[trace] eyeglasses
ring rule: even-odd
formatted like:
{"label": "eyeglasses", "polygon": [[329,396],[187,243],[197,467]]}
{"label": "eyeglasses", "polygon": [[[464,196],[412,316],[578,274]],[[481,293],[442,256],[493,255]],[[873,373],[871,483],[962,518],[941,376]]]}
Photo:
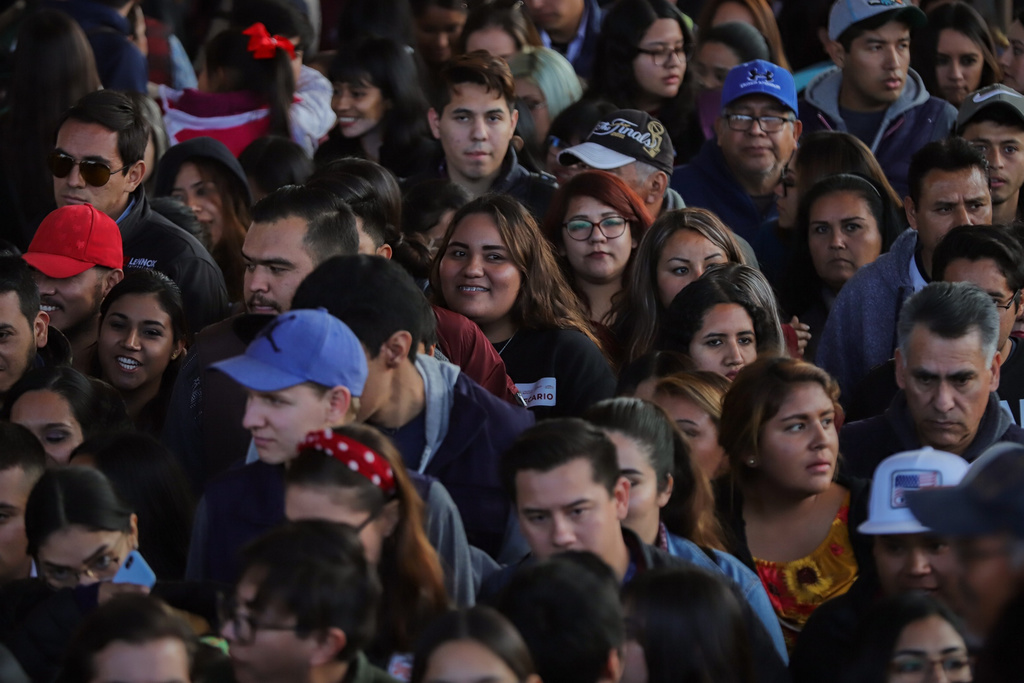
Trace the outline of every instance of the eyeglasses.
{"label": "eyeglasses", "polygon": [[1015,291],[1006,303],[1004,303],[999,299],[995,297],[991,297],[996,307],[1003,310],[1009,310],[1018,300],[1020,294],[1020,290]]}
{"label": "eyeglasses", "polygon": [[936,659],[909,654],[895,657],[890,663],[889,668],[893,678],[903,681],[922,681],[928,679],[928,674],[932,672],[935,666],[939,666],[944,673],[947,680],[956,682],[963,681],[970,681],[972,677],[970,658],[965,654],[954,654]]}
{"label": "eyeglasses", "polygon": [[687,57],[687,48],[683,45],[678,45],[673,47],[661,47],[653,49],[640,48],[636,48],[637,52],[641,54],[649,55],[654,66],[666,66],[670,61],[673,55],[681,62],[685,62]]}
{"label": "eyeglasses", "polygon": [[47,582],[56,587],[76,587],[81,584],[83,577],[99,581],[108,581],[114,578],[120,567],[123,552],[126,548],[121,545],[128,540],[128,535],[124,534],[111,550],[91,559],[78,569],[72,569],[68,567],[50,566],[44,561],[40,563],[40,572]]}
{"label": "eyeglasses", "polygon": [[219,622],[222,636],[227,623],[232,626],[232,638],[227,638],[230,642],[242,645],[248,645],[253,642],[258,630],[269,631],[296,631],[297,625],[266,624],[260,623],[252,614],[239,614],[236,597],[230,595],[218,594],[217,609]]}
{"label": "eyeglasses", "polygon": [[784,166],[782,172],[780,179],[780,183],[782,190],[781,198],[787,198],[789,189],[795,187],[796,184],[794,175],[791,171],[792,155]]}
{"label": "eyeglasses", "polygon": [[596,223],[583,219],[574,219],[563,224],[568,236],[577,241],[585,241],[591,238],[594,228],[597,227],[607,240],[614,239],[624,234],[628,223],[623,216],[609,216]]}
{"label": "eyeglasses", "polygon": [[109,166],[99,161],[85,160],[79,161],[69,155],[54,150],[48,156],[47,160],[50,171],[56,178],[65,178],[70,174],[74,166],[78,165],[82,179],[88,184],[94,187],[102,187],[108,182],[112,174],[122,172],[131,167],[131,163],[119,169],[111,170]]}
{"label": "eyeglasses", "polygon": [[762,116],[758,117],[741,114],[725,114],[723,117],[732,131],[745,132],[750,131],[755,121],[757,122],[761,130],[766,133],[774,133],[780,131],[788,123],[795,121],[794,117],[772,116]]}

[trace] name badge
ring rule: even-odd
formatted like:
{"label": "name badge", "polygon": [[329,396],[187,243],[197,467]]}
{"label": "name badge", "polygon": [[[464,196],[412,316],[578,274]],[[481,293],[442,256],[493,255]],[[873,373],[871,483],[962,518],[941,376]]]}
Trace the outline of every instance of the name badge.
{"label": "name badge", "polygon": [[516,384],[525,401],[528,408],[539,406],[545,406],[552,407],[556,405],[557,398],[556,383],[556,378],[552,377],[545,377],[533,383]]}

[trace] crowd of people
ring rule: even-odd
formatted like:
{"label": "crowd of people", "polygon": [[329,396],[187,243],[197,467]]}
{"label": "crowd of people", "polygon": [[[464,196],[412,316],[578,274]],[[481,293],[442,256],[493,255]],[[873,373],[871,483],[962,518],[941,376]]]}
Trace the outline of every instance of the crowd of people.
{"label": "crowd of people", "polygon": [[707,683],[1019,682],[1024,636],[1024,13],[1011,17],[1005,3],[892,0],[276,0],[32,0],[0,8],[0,514],[0,681],[15,683]]}

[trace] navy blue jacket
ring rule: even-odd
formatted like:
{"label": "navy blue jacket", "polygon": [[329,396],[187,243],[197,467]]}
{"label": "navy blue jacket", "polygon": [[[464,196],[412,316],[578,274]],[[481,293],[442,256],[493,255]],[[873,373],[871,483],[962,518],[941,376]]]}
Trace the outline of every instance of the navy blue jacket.
{"label": "navy blue jacket", "polygon": [[674,170],[669,186],[681,195],[687,207],[699,207],[712,211],[735,233],[752,244],[765,223],[776,220],[778,216],[774,201],[766,213],[762,213],[751,197],[741,185],[727,165],[716,138],[705,141],[699,152],[689,163]]}
{"label": "navy blue jacket", "polygon": [[129,22],[114,9],[90,0],[59,1],[53,0],[45,5],[69,15],[78,22],[88,38],[94,53],[99,76],[104,88],[147,93],[148,69],[146,58],[130,38],[131,30]]}

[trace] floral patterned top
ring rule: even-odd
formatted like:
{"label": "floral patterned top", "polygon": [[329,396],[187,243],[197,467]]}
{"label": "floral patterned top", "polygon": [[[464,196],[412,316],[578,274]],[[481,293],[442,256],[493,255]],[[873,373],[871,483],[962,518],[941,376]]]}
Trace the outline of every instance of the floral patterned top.
{"label": "floral patterned top", "polygon": [[850,496],[848,492],[833,521],[828,535],[818,547],[808,556],[791,562],[771,562],[755,558],[756,569],[782,626],[787,648],[791,653],[800,631],[813,611],[823,602],[847,592],[857,578],[858,568],[849,536],[848,525]]}

